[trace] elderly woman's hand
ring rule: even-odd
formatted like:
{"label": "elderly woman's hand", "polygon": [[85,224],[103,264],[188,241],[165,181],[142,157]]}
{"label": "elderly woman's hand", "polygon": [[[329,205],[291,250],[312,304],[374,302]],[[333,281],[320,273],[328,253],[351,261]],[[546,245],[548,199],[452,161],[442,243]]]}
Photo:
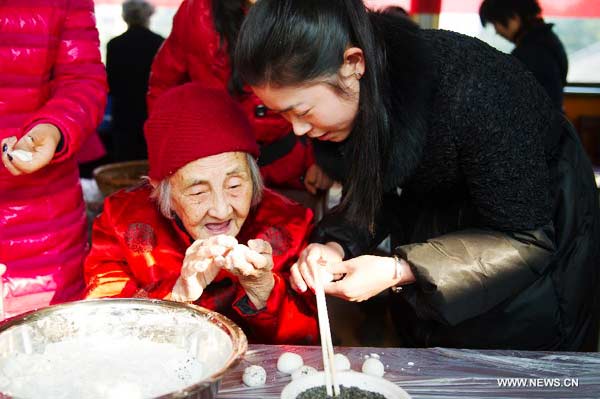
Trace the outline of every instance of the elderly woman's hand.
{"label": "elderly woman's hand", "polygon": [[226,258],[226,268],[234,274],[238,276],[238,280],[247,293],[248,297],[257,309],[264,308],[273,288],[275,283],[272,271],[273,267],[272,249],[270,244],[266,241],[260,239],[248,240],[248,246],[237,244],[228,254]]}
{"label": "elderly woman's hand", "polygon": [[197,300],[201,295],[203,291],[212,281],[216,277],[220,270],[225,264],[225,257],[237,244],[237,240],[233,237],[224,235],[221,235],[195,241],[186,251],[180,275],[171,293],[171,300],[182,302],[189,302]]}

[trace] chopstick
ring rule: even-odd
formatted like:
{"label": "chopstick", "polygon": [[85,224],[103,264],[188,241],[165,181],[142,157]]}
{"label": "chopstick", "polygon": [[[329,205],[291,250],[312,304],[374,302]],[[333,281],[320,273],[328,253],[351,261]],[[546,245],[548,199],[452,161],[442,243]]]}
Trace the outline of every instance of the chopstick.
{"label": "chopstick", "polygon": [[[321,267],[317,267],[313,270],[315,278],[315,292],[317,305],[319,326],[320,332],[323,361],[325,376],[326,395],[335,397],[340,395],[340,388],[336,378],[336,372],[334,364],[334,352],[332,342],[329,319],[324,291],[322,283]],[[318,264],[323,265],[321,258]]]}

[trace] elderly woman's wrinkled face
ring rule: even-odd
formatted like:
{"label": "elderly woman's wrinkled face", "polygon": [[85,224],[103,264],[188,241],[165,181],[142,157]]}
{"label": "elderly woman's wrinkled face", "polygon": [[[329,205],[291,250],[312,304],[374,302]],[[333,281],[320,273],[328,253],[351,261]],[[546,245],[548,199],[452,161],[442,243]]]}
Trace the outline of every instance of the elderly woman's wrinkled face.
{"label": "elderly woman's wrinkled face", "polygon": [[248,215],[251,205],[253,187],[250,170],[244,153],[238,152],[229,152],[203,158],[187,164],[176,172],[171,178],[171,191],[172,209],[181,220],[188,233],[195,239],[202,239],[221,234],[236,236],[239,232]]}

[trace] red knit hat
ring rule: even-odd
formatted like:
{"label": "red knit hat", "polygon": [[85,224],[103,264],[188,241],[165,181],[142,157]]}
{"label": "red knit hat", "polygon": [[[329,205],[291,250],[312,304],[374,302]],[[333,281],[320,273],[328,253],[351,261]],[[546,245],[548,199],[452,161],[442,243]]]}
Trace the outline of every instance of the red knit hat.
{"label": "red knit hat", "polygon": [[171,175],[186,164],[201,158],[226,152],[246,152],[258,157],[258,148],[251,127],[244,113],[226,91],[206,88],[196,83],[188,83],[169,90],[160,96],[155,103],[144,128],[148,151],[149,169],[149,177],[156,180],[161,180]]}

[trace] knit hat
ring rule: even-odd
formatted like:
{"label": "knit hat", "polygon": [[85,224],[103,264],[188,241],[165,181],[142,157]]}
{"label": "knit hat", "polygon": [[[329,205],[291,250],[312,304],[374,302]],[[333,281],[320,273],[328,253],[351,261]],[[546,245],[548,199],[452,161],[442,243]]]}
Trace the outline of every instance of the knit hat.
{"label": "knit hat", "polygon": [[171,175],[186,164],[201,158],[226,152],[245,152],[258,157],[258,147],[250,125],[244,113],[226,91],[206,88],[196,83],[188,83],[169,90],[160,96],[155,102],[144,128],[148,151],[149,169],[149,177],[159,181]]}

